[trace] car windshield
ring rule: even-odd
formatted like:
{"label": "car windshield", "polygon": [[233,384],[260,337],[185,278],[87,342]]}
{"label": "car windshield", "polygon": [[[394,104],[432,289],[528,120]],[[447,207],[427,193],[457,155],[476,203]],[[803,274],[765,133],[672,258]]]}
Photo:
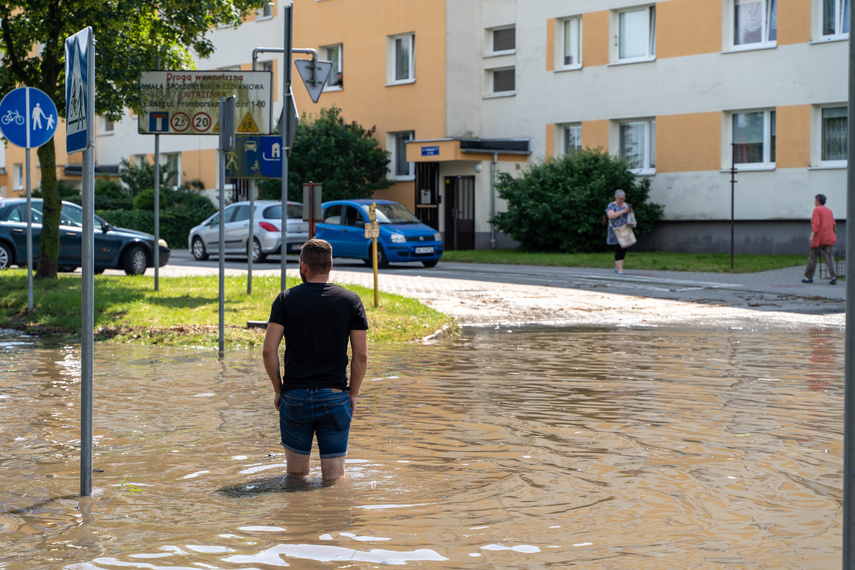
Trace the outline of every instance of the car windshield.
{"label": "car windshield", "polygon": [[[303,219],[303,206],[299,204],[287,204],[287,213],[288,219]],[[281,212],[282,210],[280,205],[274,205],[266,208],[263,212],[263,217],[267,219],[281,219]]]}
{"label": "car windshield", "polygon": [[[397,203],[391,203],[387,204],[376,204],[376,218],[378,223],[383,224],[418,224],[422,222],[417,218],[408,210],[403,206]],[[369,205],[362,205],[361,207],[367,220],[370,208]]]}

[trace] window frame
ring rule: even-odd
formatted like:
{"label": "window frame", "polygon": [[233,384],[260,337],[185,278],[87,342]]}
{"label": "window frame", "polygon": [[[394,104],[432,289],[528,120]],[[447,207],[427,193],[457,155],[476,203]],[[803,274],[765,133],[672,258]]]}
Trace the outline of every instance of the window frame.
{"label": "window frame", "polygon": [[[390,153],[390,158],[388,174],[388,178],[397,181],[409,181],[415,179],[415,162],[406,162],[406,143],[415,139],[415,131],[411,130],[407,131],[395,131],[387,133],[387,149]],[[407,165],[407,173],[402,173],[398,170],[401,152],[403,152],[403,157],[404,161]]]}
{"label": "window frame", "polygon": [[272,1],[266,3],[260,8],[256,12],[256,17],[255,21],[266,21],[272,19],[274,16],[274,5]]}
{"label": "window frame", "polygon": [[[640,6],[619,10],[615,12],[615,61],[620,64],[631,63],[649,62],[656,60],[656,12],[655,5],[648,5],[646,6]],[[641,55],[635,55],[621,56],[625,43],[622,31],[622,27],[625,20],[624,16],[634,12],[641,12],[646,11],[646,35],[645,42],[647,47],[645,53]]]}
{"label": "window frame", "polygon": [[629,155],[625,152],[624,127],[637,125],[641,125],[643,129],[643,139],[641,143],[641,157],[639,166],[628,166],[631,173],[638,175],[651,175],[655,174],[655,153],[655,130],[656,121],[655,117],[648,117],[644,118],[626,119],[617,121],[617,143],[618,155],[624,157],[629,162]]}
{"label": "window frame", "polygon": [[[488,29],[488,40],[489,44],[487,52],[490,56],[510,55],[516,53],[516,25],[509,25]],[[513,29],[513,47],[496,50],[496,34],[508,31]]]}
{"label": "window frame", "polygon": [[[729,49],[733,51],[740,51],[760,49],[767,49],[777,47],[777,6],[778,0],[728,0]],[[758,41],[743,43],[737,43],[737,4],[745,2],[760,4],[762,8],[762,26],[760,31],[761,39]],[[773,18],[775,23],[775,38],[770,40],[770,36]],[[774,14],[771,13],[771,7],[774,7]]]}
{"label": "window frame", "polygon": [[[412,84],[416,81],[415,72],[415,32],[410,32],[406,33],[387,36],[387,86],[396,85]],[[403,78],[398,77],[399,46],[398,42],[406,39],[409,51],[407,59],[407,64],[409,68],[407,77]]]}
{"label": "window frame", "polygon": [[13,190],[20,190],[24,189],[24,167],[23,163],[13,163]]}
{"label": "window frame", "polygon": [[[847,167],[848,161],[847,157],[848,145],[848,106],[845,102],[841,104],[830,104],[817,107],[817,126],[816,131],[818,164],[822,167],[827,168],[843,168]],[[846,123],[843,129],[844,139],[843,143],[844,149],[842,154],[844,158],[840,159],[826,159],[826,126],[824,112],[833,109],[843,109]]]}
{"label": "window frame", "polygon": [[[515,66],[504,66],[502,67],[492,68],[487,70],[487,77],[489,97],[508,97],[516,95],[516,77]],[[513,89],[498,91],[495,89],[496,79],[496,74],[499,73],[507,72],[509,71],[513,73]]]}
{"label": "window frame", "polygon": [[[165,183],[173,189],[179,189],[182,183],[181,156],[182,152],[168,152],[166,153],[161,153],[160,156],[161,167],[174,170],[175,172],[174,176],[167,180]],[[175,165],[172,169],[171,163]]]}
{"label": "window frame", "polygon": [[[566,155],[572,154],[581,150],[582,148],[582,124],[580,123],[570,123],[562,125],[561,137],[562,153]],[[574,138],[578,145],[570,151],[569,146],[570,138],[569,133],[576,130],[578,131]]]}
{"label": "window frame", "polygon": [[115,132],[115,123],[105,117],[102,117],[103,122],[102,123],[103,128],[101,135],[112,136]]}
{"label": "window frame", "polygon": [[[751,109],[728,112],[729,148],[729,154],[725,162],[727,168],[733,165],[741,171],[762,170],[774,170],[776,166],[776,123],[777,119],[775,108]],[[742,162],[737,161],[735,144],[736,132],[735,123],[739,115],[748,115],[751,114],[762,114],[763,122],[762,161]]]}
{"label": "window frame", "polygon": [[[559,70],[573,70],[582,68],[582,16],[573,16],[558,20],[558,32],[555,36],[559,38],[557,45],[557,60],[559,63],[555,68]],[[571,39],[575,44],[575,55],[579,62],[565,63],[568,56],[568,26],[574,23],[576,24],[576,37]]]}
{"label": "window frame", "polygon": [[[332,62],[333,66],[330,73],[330,77],[325,84],[323,90],[326,91],[339,91],[343,89],[343,43],[337,43],[320,46],[319,50],[325,59]],[[330,56],[331,50],[335,49],[335,60]],[[335,83],[330,83],[331,78],[334,78]]]}
{"label": "window frame", "polygon": [[[818,36],[823,41],[845,40],[849,38],[850,32],[843,29],[849,24],[849,18],[846,11],[851,11],[851,0],[816,0],[816,7],[815,12],[818,29]],[[834,2],[834,16],[833,31],[826,33],[828,27],[826,23],[826,17],[828,14],[826,6],[828,2]]]}

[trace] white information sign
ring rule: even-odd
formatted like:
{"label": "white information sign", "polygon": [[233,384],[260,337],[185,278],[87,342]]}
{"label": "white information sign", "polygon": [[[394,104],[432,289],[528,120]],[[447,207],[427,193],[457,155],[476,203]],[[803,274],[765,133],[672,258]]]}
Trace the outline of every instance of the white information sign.
{"label": "white information sign", "polygon": [[138,123],[138,133],[143,134],[166,134],[219,135],[219,97],[236,96],[235,132],[245,134],[270,134],[273,128],[272,115],[272,73],[268,71],[253,71],[229,70],[225,71],[151,71],[143,73],[140,81],[143,111]]}

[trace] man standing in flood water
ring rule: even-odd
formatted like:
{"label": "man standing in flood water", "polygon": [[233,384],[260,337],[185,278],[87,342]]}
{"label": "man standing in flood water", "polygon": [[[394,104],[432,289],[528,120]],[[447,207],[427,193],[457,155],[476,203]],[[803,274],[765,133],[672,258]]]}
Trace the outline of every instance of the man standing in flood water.
{"label": "man standing in flood water", "polygon": [[[363,304],[356,294],[328,281],[332,265],[332,246],[324,240],[311,239],[301,249],[299,269],[303,284],[281,292],[273,302],[263,348],[264,366],[275,391],[274,406],[279,411],[281,442],[285,450],[288,475],[308,476],[313,436],[317,436],[323,480],[333,480],[343,477],[350,425],[359,391],[367,368],[367,318]],[[284,371],[280,374],[278,348],[285,338]],[[348,340],[352,351],[349,387],[347,375]]]}

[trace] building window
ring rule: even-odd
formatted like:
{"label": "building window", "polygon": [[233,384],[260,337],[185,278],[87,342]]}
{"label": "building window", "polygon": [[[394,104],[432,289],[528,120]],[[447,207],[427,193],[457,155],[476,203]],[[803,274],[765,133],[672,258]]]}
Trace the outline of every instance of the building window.
{"label": "building window", "polygon": [[160,156],[161,169],[166,171],[169,176],[165,183],[172,188],[178,188],[181,184],[181,170],[180,153],[162,153]]}
{"label": "building window", "polygon": [[414,163],[407,162],[406,149],[406,143],[414,139],[414,131],[388,133],[387,137],[388,143],[387,148],[391,149],[391,157],[390,166],[392,178],[399,179],[412,179],[414,176]]}
{"label": "building window", "polygon": [[336,44],[334,45],[324,46],[320,48],[322,58],[328,61],[332,62],[333,66],[326,84],[326,89],[339,89],[343,88],[343,44]]}
{"label": "building window", "polygon": [[619,152],[626,160],[631,171],[636,174],[645,174],[652,173],[655,169],[655,119],[646,119],[642,120],[619,122]]}
{"label": "building window", "polygon": [[491,86],[493,95],[494,94],[506,95],[515,93],[515,68],[509,68],[505,69],[491,70]]}
{"label": "building window", "polygon": [[136,155],[131,155],[131,162],[134,167],[140,168],[144,166],[147,162],[147,158],[145,154],[140,154]]}
{"label": "building window", "polygon": [[494,29],[491,34],[492,38],[492,54],[511,52],[515,50],[515,27],[508,27],[506,28]]}
{"label": "building window", "polygon": [[579,124],[565,125],[563,130],[564,152],[566,154],[571,154],[582,149],[581,140],[581,134],[582,126]]}
{"label": "building window", "polygon": [[563,68],[576,68],[581,67],[581,18],[577,17],[565,20],[561,22],[562,44],[561,62]]}
{"label": "building window", "polygon": [[822,36],[826,38],[838,38],[842,39],[848,37],[850,24],[850,18],[851,0],[822,0]]}
{"label": "building window", "polygon": [[414,51],[415,35],[412,33],[388,37],[387,46],[387,83],[391,84],[400,83],[411,83],[415,81],[414,68]]}
{"label": "building window", "polygon": [[846,106],[830,107],[821,109],[821,162],[839,162],[847,160],[847,140],[848,118],[848,110]]}
{"label": "building window", "polygon": [[777,35],[777,0],[732,0],[732,44],[734,48],[747,47],[759,47],[776,45]]}
{"label": "building window", "polygon": [[740,165],[753,165],[761,167],[774,167],[776,156],[775,140],[776,136],[776,112],[771,111],[761,111],[734,113],[732,119],[733,163]]}
{"label": "building window", "polygon": [[106,135],[110,135],[114,134],[114,130],[115,126],[113,121],[106,118],[103,119],[103,130],[102,134]]}
{"label": "building window", "polygon": [[651,6],[636,9],[618,12],[618,60],[622,62],[629,61],[647,61],[655,58],[655,7]]}
{"label": "building window", "polygon": [[20,190],[24,188],[23,163],[15,163],[13,166],[13,189]]}
{"label": "building window", "polygon": [[266,2],[257,12],[257,20],[264,20],[269,19],[273,17],[273,2]]}

